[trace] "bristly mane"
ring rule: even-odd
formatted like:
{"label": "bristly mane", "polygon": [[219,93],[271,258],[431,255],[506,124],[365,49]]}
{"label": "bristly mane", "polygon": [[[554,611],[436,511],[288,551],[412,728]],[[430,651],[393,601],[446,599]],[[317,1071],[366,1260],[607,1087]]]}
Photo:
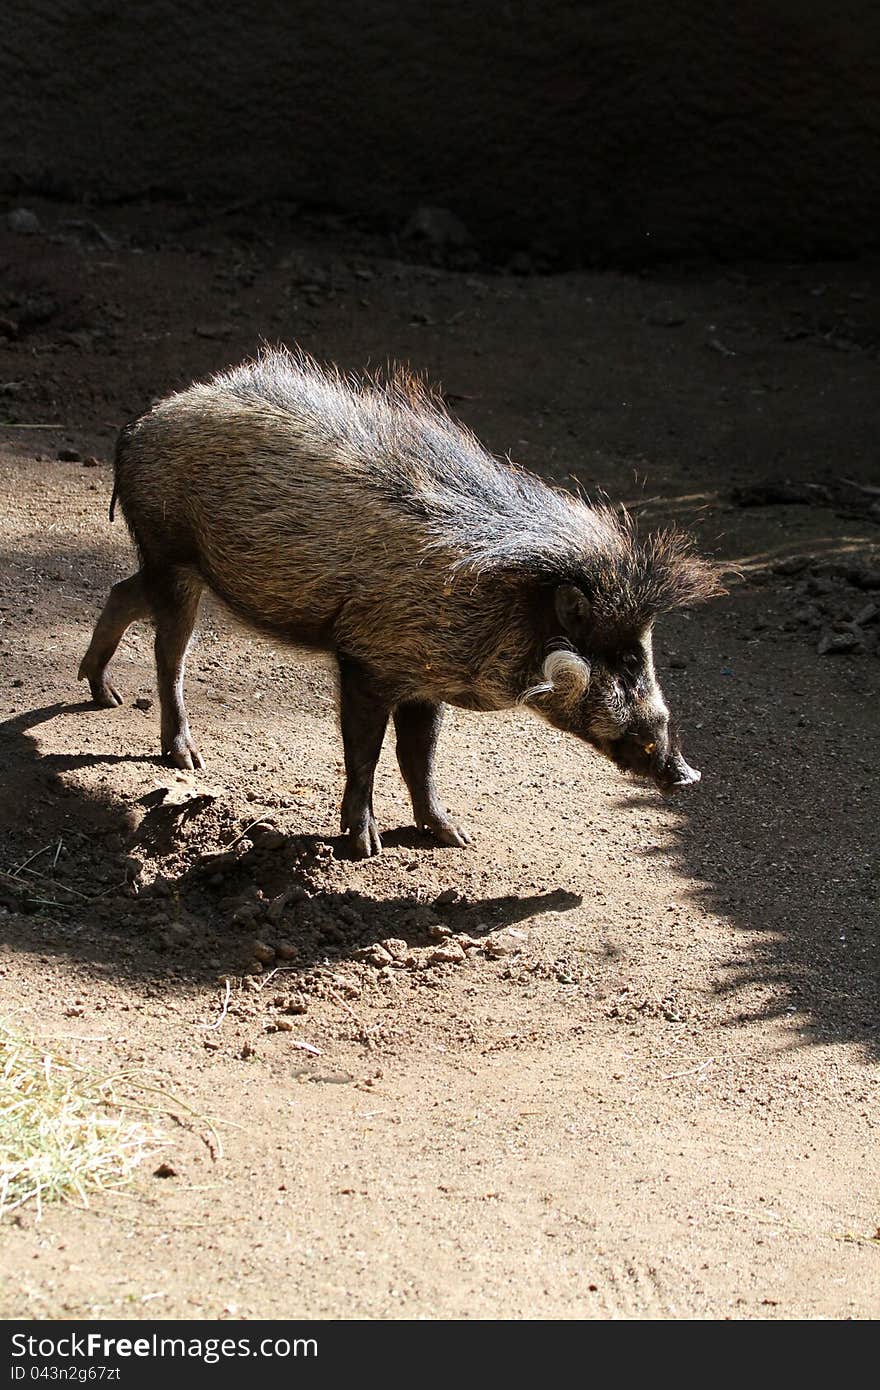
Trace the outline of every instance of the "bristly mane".
{"label": "bristly mane", "polygon": [[266,347],[256,360],[215,376],[211,384],[249,403],[284,413],[312,449],[344,457],[356,484],[380,495],[391,510],[411,516],[421,530],[423,551],[449,554],[451,573],[463,576],[515,572],[546,584],[573,583],[590,598],[595,625],[604,630],[640,630],[665,610],[706,600],[723,592],[717,568],[695,555],[689,538],[673,527],[639,538],[630,514],[603,504],[591,505],[570,493],[551,486],[506,460],[495,459],[468,429],[450,415],[441,396],[406,368],[392,367],[385,377],[345,377],[335,368],[325,368],[301,351]]}
{"label": "bristly mane", "polygon": [[706,601],[725,592],[719,567],[695,554],[693,539],[674,526],[655,531],[640,540],[634,519],[622,509],[615,517],[617,533],[611,545],[585,557],[579,574],[573,571],[565,577],[584,591],[590,601],[592,620],[595,628],[611,637],[620,632],[644,630],[660,614]]}

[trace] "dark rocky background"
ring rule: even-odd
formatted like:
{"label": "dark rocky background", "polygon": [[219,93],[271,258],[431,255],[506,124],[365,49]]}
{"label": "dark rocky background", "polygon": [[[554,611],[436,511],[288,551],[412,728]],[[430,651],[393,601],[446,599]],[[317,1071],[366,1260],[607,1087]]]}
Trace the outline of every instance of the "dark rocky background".
{"label": "dark rocky background", "polygon": [[440,206],[459,218],[483,255],[526,251],[541,265],[636,264],[667,256],[767,257],[844,255],[877,246],[880,219],[880,11],[867,0],[842,0],[832,7],[795,0],[675,0],[662,7],[621,0],[485,3],[468,6],[446,0],[419,7],[389,0],[260,0],[246,7],[154,0],[7,0],[0,46],[0,191],[102,201],[134,199],[159,193],[201,201],[280,200],[360,216],[381,230],[403,230],[419,205]]}

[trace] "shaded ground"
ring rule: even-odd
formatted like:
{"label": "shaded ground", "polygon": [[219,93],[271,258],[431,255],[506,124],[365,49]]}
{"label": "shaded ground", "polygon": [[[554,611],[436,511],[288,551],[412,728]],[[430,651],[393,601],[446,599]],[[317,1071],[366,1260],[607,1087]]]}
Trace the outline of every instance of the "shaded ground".
{"label": "shaded ground", "polygon": [[[40,235],[1,234],[0,416],[8,422],[0,452],[0,748],[0,1016],[96,1065],[156,1077],[170,1179],[145,1174],[131,1193],[2,1228],[2,1316],[872,1317],[880,1310],[878,1174],[877,720],[880,583],[877,266],[865,264],[527,278],[408,263],[341,226],[231,217],[216,223],[171,206],[104,214],[42,205]],[[453,407],[490,445],[559,482],[570,480],[695,527],[705,549],[741,566],[729,599],[665,623],[658,636],[661,679],[705,782],[691,798],[667,804],[529,717],[453,713],[443,737],[442,780],[451,807],[475,834],[470,851],[435,850],[413,831],[390,749],[379,768],[378,806],[386,847],[378,861],[350,863],[336,834],[341,765],[329,669],[236,629],[216,607],[205,612],[188,679],[190,713],[209,766],[197,777],[170,772],[157,757],[155,695],[149,631],[132,630],[115,666],[127,703],[112,713],[91,709],[74,673],[109,584],[132,567],[124,527],[106,523],[113,435],[154,396],[254,350],[261,336],[294,341],[349,368],[401,357],[441,379]]]}

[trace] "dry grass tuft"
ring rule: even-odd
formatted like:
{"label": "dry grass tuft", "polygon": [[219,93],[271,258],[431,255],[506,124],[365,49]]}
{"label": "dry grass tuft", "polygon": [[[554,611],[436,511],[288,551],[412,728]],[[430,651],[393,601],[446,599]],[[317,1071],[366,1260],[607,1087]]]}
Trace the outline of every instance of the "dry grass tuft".
{"label": "dry grass tuft", "polygon": [[0,1023],[0,1218],[33,1200],[40,1216],[45,1203],[71,1199],[88,1206],[88,1193],[120,1186],[129,1180],[135,1168],[158,1143],[154,1134],[127,1114],[130,1109],[146,1109],[136,1098],[136,1088],[119,1077],[106,1077],[15,1036]]}

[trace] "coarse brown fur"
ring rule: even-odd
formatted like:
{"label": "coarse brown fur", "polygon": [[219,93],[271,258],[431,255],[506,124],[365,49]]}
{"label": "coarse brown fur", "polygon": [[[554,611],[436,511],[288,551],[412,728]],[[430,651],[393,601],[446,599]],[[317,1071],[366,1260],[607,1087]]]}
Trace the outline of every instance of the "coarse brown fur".
{"label": "coarse brown fur", "polygon": [[[350,380],[299,353],[268,349],[256,360],[164,399],[122,432],[117,450],[115,492],[142,559],[141,584],[122,595],[82,665],[97,698],[114,693],[105,678],[111,637],[138,604],[166,616],[156,624],[165,750],[185,766],[194,750],[182,705],[182,663],[189,634],[174,615],[176,604],[194,612],[205,584],[246,622],[286,642],[332,651],[388,711],[404,706],[502,709],[532,689],[534,706],[553,722],[570,728],[570,695],[543,679],[547,651],[567,647],[599,659],[641,641],[657,614],[721,592],[715,568],[694,555],[689,540],[673,528],[639,540],[633,519],[604,505],[594,506],[490,455],[421,383],[402,371],[385,380]],[[565,628],[555,596],[568,588],[582,609],[579,632]]]}

